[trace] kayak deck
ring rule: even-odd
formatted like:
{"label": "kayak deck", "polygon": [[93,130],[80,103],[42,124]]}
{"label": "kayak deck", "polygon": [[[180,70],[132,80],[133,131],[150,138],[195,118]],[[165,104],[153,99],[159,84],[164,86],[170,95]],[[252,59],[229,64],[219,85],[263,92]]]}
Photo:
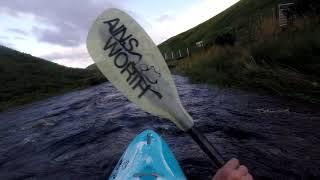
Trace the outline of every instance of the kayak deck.
{"label": "kayak deck", "polygon": [[180,167],[177,161],[166,142],[161,138],[158,134],[151,130],[145,130],[134,139],[130,144],[120,159],[108,180],[137,179],[148,180],[173,179],[186,179],[183,172]]}

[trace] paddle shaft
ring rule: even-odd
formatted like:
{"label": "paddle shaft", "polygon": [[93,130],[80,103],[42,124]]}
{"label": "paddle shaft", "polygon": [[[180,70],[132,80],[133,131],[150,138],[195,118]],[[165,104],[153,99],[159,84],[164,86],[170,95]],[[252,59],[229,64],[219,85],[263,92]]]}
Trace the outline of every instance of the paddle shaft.
{"label": "paddle shaft", "polygon": [[208,140],[199,130],[194,127],[187,131],[187,132],[194,140],[200,147],[209,157],[218,168],[222,167],[225,163],[221,155],[213,146]]}

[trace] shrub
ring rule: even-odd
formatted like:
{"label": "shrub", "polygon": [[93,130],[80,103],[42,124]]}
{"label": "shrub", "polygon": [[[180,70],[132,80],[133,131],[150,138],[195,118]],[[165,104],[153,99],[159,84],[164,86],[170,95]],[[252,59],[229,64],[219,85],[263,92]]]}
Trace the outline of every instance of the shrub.
{"label": "shrub", "polygon": [[215,42],[215,44],[224,46],[225,45],[229,45],[233,46],[235,44],[236,38],[234,34],[229,32],[228,33],[224,33],[216,37]]}
{"label": "shrub", "polygon": [[295,0],[296,7],[295,10],[300,16],[305,15],[319,15],[320,13],[320,1],[318,0]]}

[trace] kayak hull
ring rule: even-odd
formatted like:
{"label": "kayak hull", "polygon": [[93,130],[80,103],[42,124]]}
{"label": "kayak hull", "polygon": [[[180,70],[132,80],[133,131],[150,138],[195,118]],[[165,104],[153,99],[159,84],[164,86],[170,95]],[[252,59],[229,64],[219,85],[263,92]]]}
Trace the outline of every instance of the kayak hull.
{"label": "kayak hull", "polygon": [[110,180],[139,179],[144,180],[150,180],[157,179],[155,180],[168,179],[180,179],[182,180],[186,178],[176,159],[167,144],[158,134],[151,130],[146,130],[137,136],[129,145],[125,152],[122,156],[118,162],[109,179]]}

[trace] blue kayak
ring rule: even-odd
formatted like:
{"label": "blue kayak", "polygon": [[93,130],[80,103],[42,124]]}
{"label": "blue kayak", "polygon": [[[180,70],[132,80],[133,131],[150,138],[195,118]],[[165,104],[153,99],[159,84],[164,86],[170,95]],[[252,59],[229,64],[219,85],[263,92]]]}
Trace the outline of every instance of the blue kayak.
{"label": "blue kayak", "polygon": [[158,180],[167,179],[172,180],[177,179],[182,180],[186,179],[186,178],[176,159],[166,143],[158,134],[151,130],[147,130],[135,137],[135,138],[130,144],[121,158],[117,164],[108,180],[125,180],[129,179],[140,180]]}

